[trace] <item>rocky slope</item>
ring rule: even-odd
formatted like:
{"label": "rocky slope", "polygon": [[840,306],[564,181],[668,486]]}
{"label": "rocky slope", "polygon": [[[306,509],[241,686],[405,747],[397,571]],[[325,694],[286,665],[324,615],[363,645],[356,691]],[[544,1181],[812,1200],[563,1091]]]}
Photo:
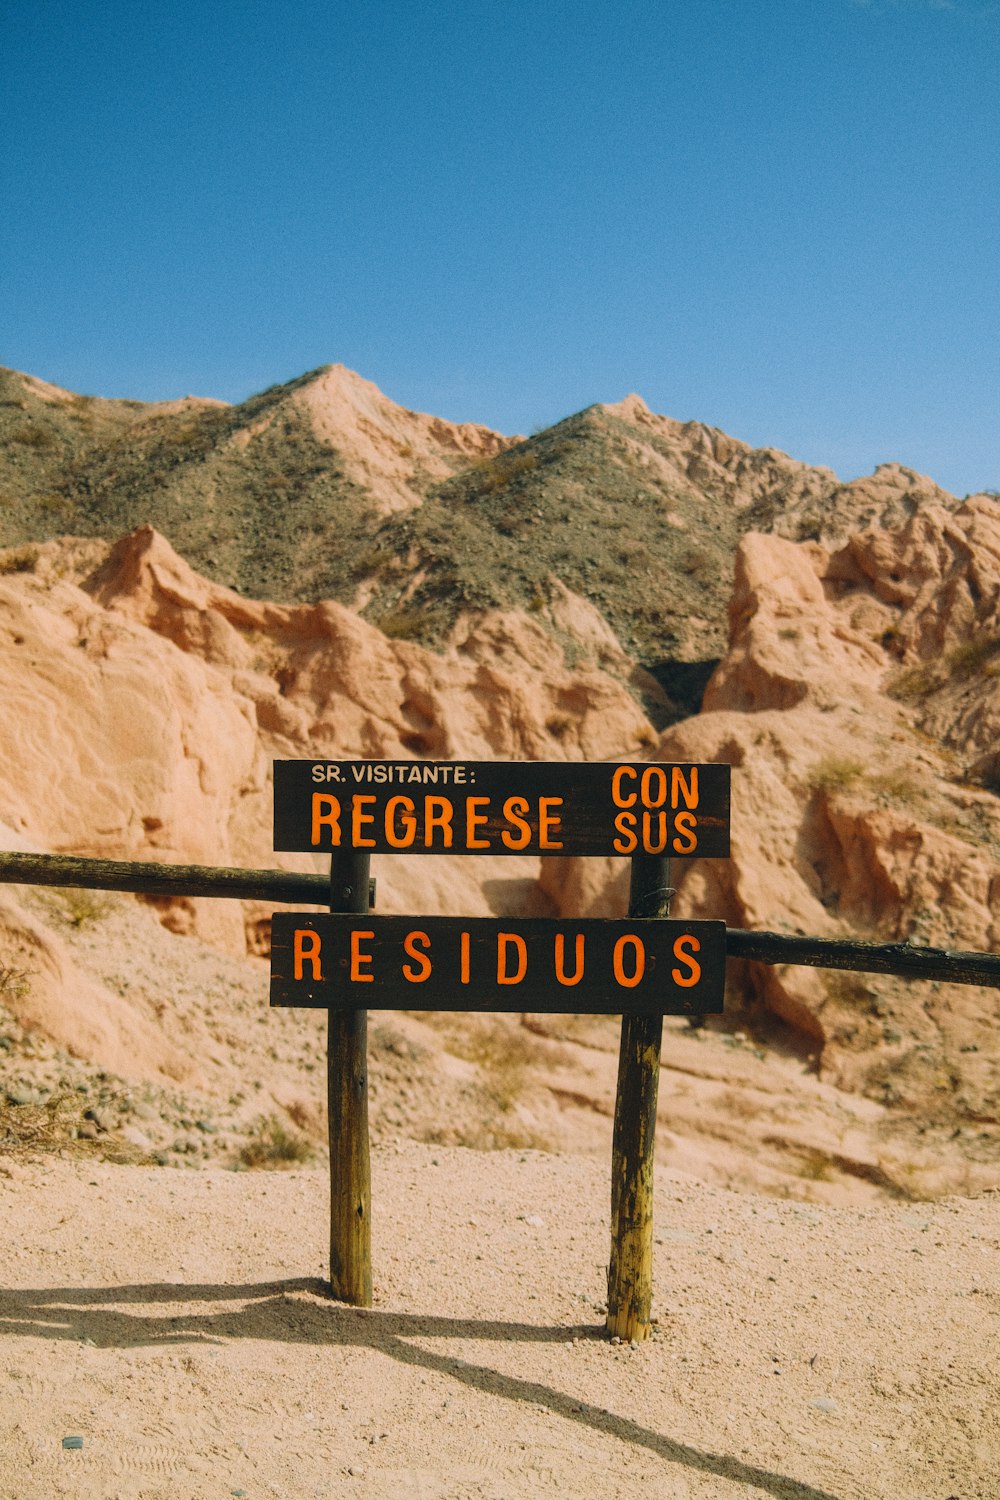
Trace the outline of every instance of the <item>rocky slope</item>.
{"label": "rocky slope", "polygon": [[[635,700],[642,671],[591,604],[564,588],[552,596],[565,646],[531,612],[464,612],[443,651],[388,636],[341,605],[254,602],[199,575],[149,526],[109,546],[65,540],[0,555],[0,647],[9,707],[0,727],[0,812],[13,840],[56,851],[271,866],[269,764],[274,755],[721,759],[734,765],[733,859],[678,869],[678,911],[724,917],[730,924],[993,949],[1000,945],[1000,823],[992,758],[1000,693],[1000,505],[980,496],[955,509],[925,504],[897,528],[875,527],[833,546],[749,533],[738,553],[727,650],[708,687],[704,712],[657,735]],[[662,1148],[672,1166],[803,1195],[914,1194],[992,1182],[1000,1175],[995,992],[753,965],[731,966],[726,1034],[670,1032]],[[317,1016],[265,1011],[263,969],[268,914],[222,902],[160,902],[156,918],[122,897],[91,909],[76,896],[5,893],[1,918],[13,1088],[44,1108],[39,1089],[78,1089],[122,1129],[137,1102],[153,1112],[132,1143],[192,1162],[229,1149],[272,1108],[317,1140],[322,1134]],[[477,1144],[552,1143],[604,1150],[614,1086],[614,1024],[586,1019],[390,1017],[373,1041],[376,1130]],[[378,868],[380,910],[583,914],[623,910],[625,869],[610,862],[398,858]]]}
{"label": "rocky slope", "polygon": [[747,529],[836,542],[866,525],[894,526],[929,503],[952,509],[957,502],[929,481],[897,465],[884,465],[868,478],[842,484],[831,471],[809,467],[773,449],[755,450],[713,428],[656,415],[634,394],[616,405],[596,405],[524,440],[407,411],[351,371],[333,365],[231,406],[195,400],[148,405],[78,396],[12,371],[0,372],[0,544],[38,541],[67,533],[108,539],[152,523],[200,572],[245,594],[288,602],[332,599],[356,608],[388,634],[440,647],[465,610],[526,609],[562,644],[558,605],[565,588],[595,604],[623,647],[657,675],[670,700],[644,704],[660,725],[697,710],[705,682],[726,644],[724,621],[736,544]]}
{"label": "rocky slope", "polygon": [[[1000,687],[1000,503],[977,496],[953,512],[927,505],[900,527],[862,532],[836,548],[757,535],[746,536],[737,558],[728,652],[707,687],[703,714],[665,732],[653,754],[666,759],[722,759],[734,766],[733,858],[680,869],[678,911],[724,915],[729,925],[993,951],[1000,947],[1000,826],[995,753]],[[823,1078],[905,1110],[924,1132],[938,1124],[970,1132],[976,1151],[994,1159],[1000,1145],[995,990],[752,965],[733,966],[730,1000],[751,1020],[777,1015],[810,1045]],[[622,899],[611,867],[571,862],[543,873],[543,883],[561,910],[603,912]]]}

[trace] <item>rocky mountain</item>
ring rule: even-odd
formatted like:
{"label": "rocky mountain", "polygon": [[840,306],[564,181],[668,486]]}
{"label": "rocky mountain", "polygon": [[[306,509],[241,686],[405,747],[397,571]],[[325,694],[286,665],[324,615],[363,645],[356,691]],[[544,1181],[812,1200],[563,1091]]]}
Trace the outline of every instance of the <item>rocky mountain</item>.
{"label": "rocky mountain", "polygon": [[[895,531],[875,528],[834,547],[749,533],[738,551],[727,651],[707,688],[704,712],[657,735],[629,687],[638,668],[588,601],[563,591],[560,646],[532,613],[483,612],[441,652],[388,636],[341,605],[255,602],[200,576],[149,526],[115,543],[56,541],[0,553],[0,647],[8,707],[0,727],[0,812],[7,844],[132,858],[271,866],[270,759],[309,754],[478,758],[666,758],[725,761],[733,766],[733,859],[678,868],[678,912],[725,918],[729,924],[993,950],[1000,944],[1000,817],[992,756],[1000,703],[1000,505],[984,496],[951,510],[927,505]],[[994,1180],[1000,1170],[995,991],[735,963],[730,969],[724,1034],[699,1046],[675,1034],[666,1054],[681,1070],[662,1098],[673,1165],[798,1193],[842,1196],[848,1183],[906,1196]],[[37,1035],[119,1077],[118,1094],[174,1084],[199,1098],[169,1105],[167,1118],[213,1118],[236,1095],[241,1056],[275,1105],[320,1134],[312,1018],[267,1015],[257,955],[267,953],[268,913],[258,906],[206,901],[151,902],[162,924],[195,946],[167,949],[122,904],[95,912],[78,898],[4,895],[0,915],[3,970],[32,980],[5,997],[13,1037]],[[614,1024],[581,1018],[393,1018],[376,1044],[384,1093],[374,1114],[381,1127],[477,1143],[599,1140],[613,1099]],[[625,862],[401,857],[377,861],[381,911],[617,915],[625,905]],[[229,956],[201,999],[186,970],[213,965],[198,943]],[[286,1041],[257,1057],[241,1015]],[[719,1051],[739,1033],[746,1060]]]}
{"label": "rocky mountain", "polygon": [[[0,814],[8,847],[211,864],[272,865],[270,761],[291,755],[722,760],[733,766],[733,859],[680,866],[677,910],[746,926],[994,950],[1000,947],[1000,505],[990,494],[959,501],[893,464],[855,483],[648,411],[638,398],[590,409],[523,441],[402,411],[351,373],[335,367],[230,408],[189,399],[161,407],[84,400],[14,373],[3,378],[5,550],[0,551],[0,647],[6,694],[0,729]],[[914,1196],[1000,1177],[995,991],[743,963],[731,966],[725,1026],[671,1036],[678,1073],[662,1096],[672,1165],[807,1196],[869,1191]],[[315,1017],[268,1014],[260,996],[269,914],[259,907],[198,900],[89,907],[83,897],[1,893],[0,1014],[20,1093],[66,1087],[80,1066],[122,1105],[141,1088],[154,1115],[139,1133],[151,1148],[196,1116],[229,1121],[216,1146],[259,1118],[237,1076],[253,1072],[261,1097],[318,1137]],[[382,1081],[375,1128],[483,1144],[603,1141],[614,1089],[614,1026],[591,1019],[394,1017],[373,1042]],[[381,911],[616,915],[625,908],[625,864],[608,861],[412,859],[398,855],[377,870]],[[249,581],[274,575],[275,587],[249,597]]]}
{"label": "rocky mountain", "polygon": [[929,502],[950,509],[958,502],[919,475],[890,463],[868,478],[841,485],[832,471],[810,467],[772,449],[755,450],[713,428],[656,415],[634,394],[616,405],[595,405],[525,440],[408,411],[343,366],[328,366],[232,407],[194,399],[151,405],[78,396],[9,370],[0,375],[0,545],[42,540],[65,534],[110,539],[149,523],[204,575],[253,597],[296,603],[330,598],[357,610],[386,633],[440,647],[466,612],[513,608],[528,611],[559,640],[562,589],[587,598],[602,614],[622,646],[658,679],[669,701],[646,695],[644,706],[660,724],[697,710],[706,680],[725,647],[724,623],[737,541],[748,530],[834,541],[868,525],[895,525]]}

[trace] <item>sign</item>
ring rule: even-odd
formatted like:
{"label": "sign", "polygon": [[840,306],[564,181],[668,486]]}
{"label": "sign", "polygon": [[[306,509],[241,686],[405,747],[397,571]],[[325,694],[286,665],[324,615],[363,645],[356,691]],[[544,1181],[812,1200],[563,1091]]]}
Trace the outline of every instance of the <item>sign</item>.
{"label": "sign", "polygon": [[679,857],[729,857],[730,766],[721,763],[691,764],[576,762],[482,762],[278,760],[274,765],[274,848],[283,852],[326,852],[346,847],[378,853],[522,854],[603,856],[645,854]]}
{"label": "sign", "polygon": [[395,1009],[673,1015],[721,1014],[723,1010],[726,938],[724,921],[657,919],[600,920],[498,919],[283,913],[273,914],[270,1005],[340,1009]]}

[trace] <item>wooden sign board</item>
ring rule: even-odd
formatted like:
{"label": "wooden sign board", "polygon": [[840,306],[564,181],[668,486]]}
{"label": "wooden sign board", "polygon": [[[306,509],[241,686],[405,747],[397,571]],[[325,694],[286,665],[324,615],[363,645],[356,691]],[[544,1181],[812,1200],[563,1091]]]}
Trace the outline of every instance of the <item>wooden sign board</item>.
{"label": "wooden sign board", "polygon": [[689,764],[580,762],[278,761],[274,765],[274,848],[279,851],[326,852],[347,847],[379,853],[521,854],[614,856],[729,857],[730,766],[721,763]]}
{"label": "wooden sign board", "polygon": [[320,1007],[338,1010],[396,1009],[603,1014],[699,1015],[722,1014],[726,949],[725,924],[721,921],[659,919],[583,920],[461,918],[279,913],[272,918],[270,1005]]}

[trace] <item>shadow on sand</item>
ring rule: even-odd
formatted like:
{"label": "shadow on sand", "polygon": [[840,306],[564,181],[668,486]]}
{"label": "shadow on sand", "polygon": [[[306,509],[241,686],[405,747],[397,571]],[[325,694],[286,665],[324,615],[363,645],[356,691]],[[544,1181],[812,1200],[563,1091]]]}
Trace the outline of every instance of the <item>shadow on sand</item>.
{"label": "shadow on sand", "polygon": [[[53,1288],[34,1290],[0,1290],[0,1335],[91,1341],[99,1347],[126,1348],[196,1342],[213,1343],[248,1337],[293,1343],[374,1349],[407,1365],[445,1376],[481,1393],[542,1406],[555,1415],[699,1473],[740,1482],[778,1500],[838,1500],[831,1493],[731,1457],[696,1448],[539,1383],[507,1375],[484,1366],[427,1350],[412,1340],[438,1337],[561,1344],[576,1334],[594,1337],[596,1329],[437,1317],[357,1309],[330,1300],[328,1284],[310,1277],[233,1286],[166,1283],[95,1288]],[[205,1313],[169,1311],[193,1302],[241,1304]],[[163,1306],[162,1314],[147,1311],[155,1303]]]}

